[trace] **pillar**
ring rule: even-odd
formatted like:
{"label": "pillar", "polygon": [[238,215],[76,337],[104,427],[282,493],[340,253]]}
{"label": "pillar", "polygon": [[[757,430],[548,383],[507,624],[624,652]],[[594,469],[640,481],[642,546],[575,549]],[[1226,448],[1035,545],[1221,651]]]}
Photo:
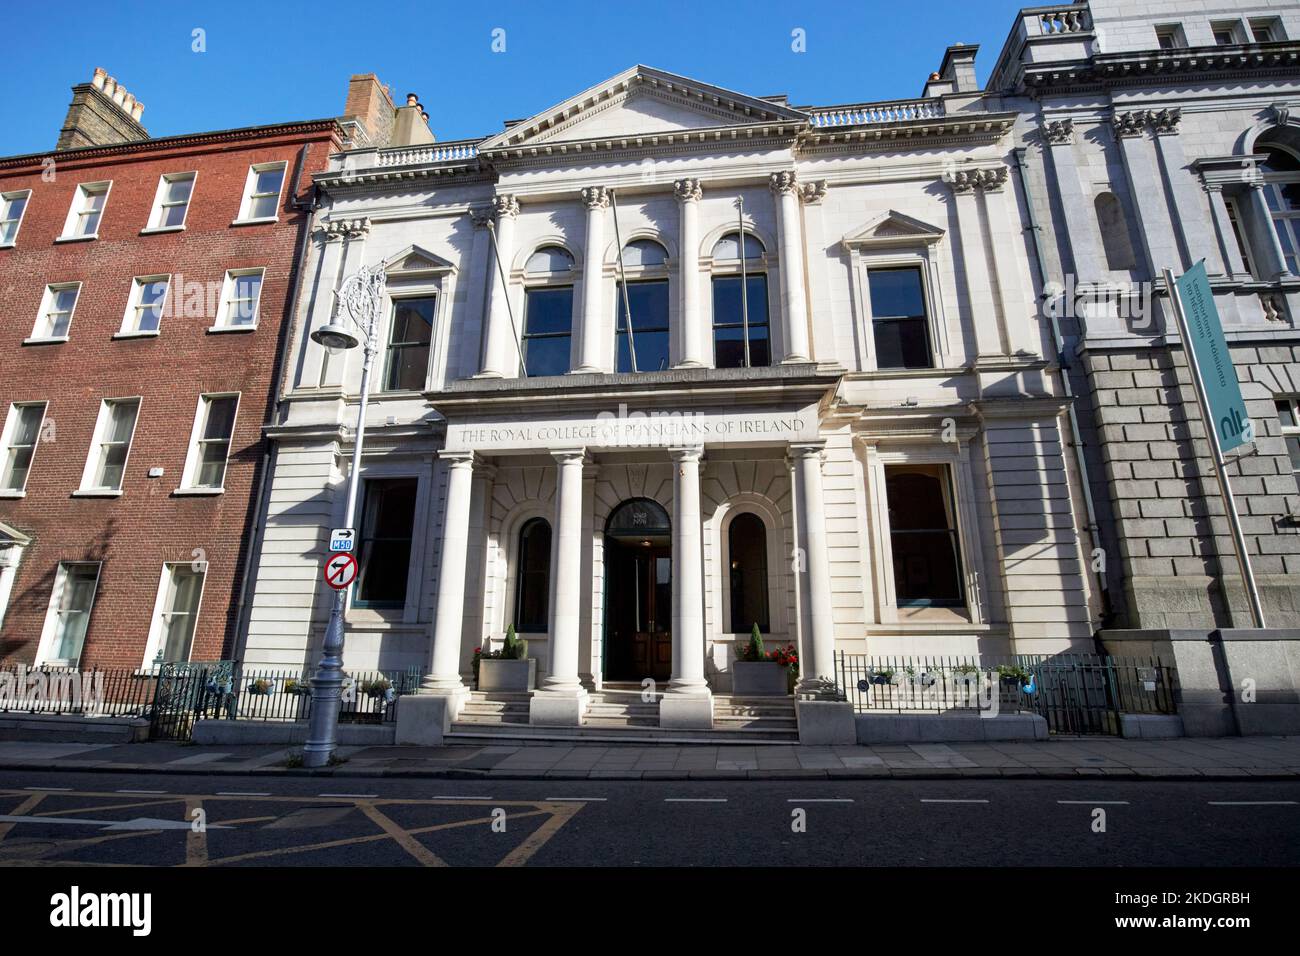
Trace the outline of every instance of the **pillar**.
{"label": "pillar", "polygon": [[579,332],[579,361],[574,373],[588,373],[608,371],[608,360],[603,348],[605,340],[603,331],[607,324],[612,325],[614,319],[606,314],[607,307],[603,294],[603,256],[605,211],[609,205],[608,190],[604,187],[594,186],[581,189],[581,196],[586,209],[586,228],[584,252],[583,293]]}
{"label": "pillar", "polygon": [[660,708],[660,726],[680,728],[712,728],[712,698],[704,673],[705,639],[703,604],[703,563],[700,498],[700,463],[704,453],[701,445],[669,449],[674,462],[674,489],[672,531],[672,623],[673,657],[672,678]]}
{"label": "pillar", "polygon": [[1065,231],[1070,251],[1076,283],[1090,283],[1103,279],[1109,270],[1096,225],[1095,205],[1090,182],[1085,181],[1085,173],[1081,171],[1076,150],[1074,120],[1066,118],[1045,123],[1041,131],[1054,172],[1054,181],[1068,227]]}
{"label": "pillar", "polygon": [[1224,272],[1232,278],[1240,280],[1249,280],[1250,274],[1247,268],[1233,230],[1225,197],[1222,183],[1206,181],[1204,185],[1209,201]]}
{"label": "pillar", "polygon": [[952,190],[957,209],[957,221],[961,244],[961,257],[966,280],[967,299],[977,360],[999,360],[1005,355],[997,311],[993,298],[992,281],[986,254],[978,200],[976,190],[983,178],[984,170],[974,169],[957,171],[946,175],[945,180]]}
{"label": "pillar", "polygon": [[800,602],[800,677],[796,689],[797,695],[824,698],[834,698],[834,635],[828,543],[825,525],[821,463],[825,442],[813,442],[790,446],[794,483],[798,549],[795,566]]}
{"label": "pillar", "polygon": [[811,361],[805,293],[798,188],[794,171],[773,173],[770,178],[770,186],[777,198],[782,302],[784,363],[795,363]]}
{"label": "pillar", "polygon": [[[519,370],[517,345],[512,342],[513,335],[508,301],[509,289],[501,274],[503,269],[508,272],[513,254],[513,236],[515,221],[519,211],[519,203],[513,195],[503,194],[494,198],[496,256],[489,252],[488,267],[490,271],[487,318],[479,377],[517,377]],[[500,258],[501,268],[497,264],[497,254]]]}
{"label": "pillar", "polygon": [[679,314],[680,318],[679,359],[675,367],[703,367],[712,365],[709,337],[701,302],[699,267],[699,205],[702,195],[699,179],[683,179],[675,182],[674,188],[679,207],[679,244],[680,248],[679,289]]}
{"label": "pillar", "polygon": [[422,692],[461,697],[468,693],[461,679],[459,667],[465,603],[466,555],[469,544],[469,527],[471,508],[474,456],[472,452],[441,452],[448,469],[448,475],[440,551],[441,556],[429,671],[422,684]]}
{"label": "pillar", "polygon": [[1222,273],[1221,263],[1219,259],[1196,181],[1189,169],[1179,133],[1181,110],[1175,108],[1151,111],[1151,121],[1155,142],[1173,198],[1171,216],[1181,237],[1185,254],[1184,266],[1189,267],[1204,257],[1209,274]]}
{"label": "pillar", "polygon": [[579,679],[579,634],[581,594],[583,471],[585,449],[554,450],[552,454],[557,464],[556,505],[553,529],[555,543],[551,571],[549,638],[550,649],[548,672],[539,691],[530,699],[530,722],[536,724],[578,726],[586,709],[586,692]]}

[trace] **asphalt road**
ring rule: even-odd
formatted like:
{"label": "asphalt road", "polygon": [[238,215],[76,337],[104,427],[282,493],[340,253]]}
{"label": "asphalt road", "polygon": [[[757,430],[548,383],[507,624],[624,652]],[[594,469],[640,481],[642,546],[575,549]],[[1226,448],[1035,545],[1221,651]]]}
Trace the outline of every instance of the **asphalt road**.
{"label": "asphalt road", "polygon": [[5,772],[0,778],[0,865],[114,864],[224,866],[472,865],[743,866],[1292,866],[1300,864],[1300,782],[966,781],[757,781],[719,782],[461,781],[443,780]]}

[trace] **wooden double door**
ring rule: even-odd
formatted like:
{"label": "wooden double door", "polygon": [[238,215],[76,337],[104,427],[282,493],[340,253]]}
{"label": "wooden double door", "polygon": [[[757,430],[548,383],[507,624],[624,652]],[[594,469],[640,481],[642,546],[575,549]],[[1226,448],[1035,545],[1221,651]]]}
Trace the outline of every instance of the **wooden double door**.
{"label": "wooden double door", "polygon": [[663,682],[670,679],[672,667],[672,570],[671,547],[666,543],[625,540],[612,537],[606,539],[606,563],[607,611],[604,679],[611,681],[640,681],[647,677]]}

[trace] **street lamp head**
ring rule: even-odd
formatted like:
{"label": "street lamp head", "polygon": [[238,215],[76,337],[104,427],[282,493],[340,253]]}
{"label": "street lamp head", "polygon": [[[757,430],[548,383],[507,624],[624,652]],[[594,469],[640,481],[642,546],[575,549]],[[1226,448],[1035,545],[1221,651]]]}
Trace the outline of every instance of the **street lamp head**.
{"label": "street lamp head", "polygon": [[357,347],[360,343],[359,337],[345,327],[334,323],[330,323],[315,330],[311,333],[312,340],[328,349],[348,350]]}

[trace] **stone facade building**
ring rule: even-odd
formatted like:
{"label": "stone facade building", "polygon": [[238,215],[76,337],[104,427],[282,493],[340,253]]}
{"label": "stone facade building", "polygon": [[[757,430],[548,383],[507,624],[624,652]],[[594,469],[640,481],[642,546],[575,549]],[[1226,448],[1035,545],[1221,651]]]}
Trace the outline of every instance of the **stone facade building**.
{"label": "stone facade building", "polygon": [[139,122],[142,106],[100,69],[92,83],[77,86],[56,151],[0,159],[0,283],[7,309],[0,355],[0,659],[50,665],[139,669],[157,658],[215,660],[231,656],[244,602],[242,584],[265,471],[264,423],[273,400],[285,317],[293,297],[312,190],[310,177],[341,144],[334,119],[150,139]]}
{"label": "stone facade building", "polygon": [[349,596],[347,666],[426,671],[425,689],[458,712],[472,680],[475,648],[498,646],[509,625],[527,639],[541,678],[529,704],[534,722],[577,724],[601,690],[655,680],[659,721],[679,727],[710,727],[714,695],[729,692],[738,648],[756,624],[769,647],[798,646],[803,697],[831,695],[835,650],[918,655],[1090,651],[1102,612],[1088,569],[1092,549],[1053,342],[1038,314],[1036,275],[1014,160],[1018,115],[976,87],[972,47],[952,47],[918,101],[797,107],[639,65],[490,136],[459,142],[347,150],[315,179],[322,192],[287,360],[264,533],[242,659],[248,664],[297,668],[316,660],[330,603],[319,573],[329,527],[341,525],[360,381],[360,350],[329,352],[309,333],[342,317],[334,292],[363,265],[386,271],[357,512],[361,578]]}
{"label": "stone facade building", "polygon": [[1270,627],[1300,626],[1300,444],[1296,405],[1300,390],[1300,280],[1294,223],[1300,222],[1300,67],[1300,4],[1257,2],[1184,2],[1146,11],[1116,0],[1023,11],[987,83],[1018,116],[1015,134],[1035,222],[1040,225],[1048,310],[1058,316],[1081,426],[1104,557],[1110,627],[1133,629],[1250,628],[1252,621],[1209,451],[1161,273],[1204,260],[1257,438],[1230,462],[1233,486]]}

